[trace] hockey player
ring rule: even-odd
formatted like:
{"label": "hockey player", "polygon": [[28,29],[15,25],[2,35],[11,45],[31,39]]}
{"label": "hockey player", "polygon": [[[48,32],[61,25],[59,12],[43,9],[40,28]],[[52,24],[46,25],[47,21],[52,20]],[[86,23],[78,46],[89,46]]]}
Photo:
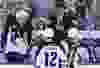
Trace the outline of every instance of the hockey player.
{"label": "hockey player", "polygon": [[[39,38],[41,38],[37,41],[39,41],[38,44],[38,50],[36,51],[35,60],[34,66],[39,67],[43,67],[41,66],[45,67],[49,67],[47,68],[54,67],[59,67],[60,65],[59,61],[60,62],[62,62],[62,59],[61,56],[60,57],[58,54],[59,52],[57,51],[61,51],[61,54],[60,55],[62,54],[63,51],[63,56],[62,57],[64,57],[65,56],[62,48],[60,48],[60,46],[57,42],[57,41],[52,38],[56,35],[55,34],[54,32],[55,32],[53,28],[49,27],[48,26],[46,22],[49,22],[44,20],[46,19],[42,19],[42,21],[39,21],[41,22],[37,25],[38,27],[38,31],[37,31],[39,35],[40,33]],[[45,57],[44,52],[46,52],[47,51],[51,51],[52,54],[52,51],[56,51],[54,52],[55,56],[54,54],[55,59],[54,63],[56,61],[58,62],[54,64],[53,63],[51,60],[51,65],[49,65],[47,63],[47,66],[45,66],[44,62],[45,64],[44,60],[40,59],[39,61],[38,59],[39,57],[42,58],[44,55]],[[56,56],[60,58],[59,59],[57,58],[56,60]],[[65,66],[64,65],[63,62],[61,65]],[[65,59],[65,57],[63,60],[64,63]],[[49,60],[47,59],[49,58],[45,59],[45,60]],[[50,55],[49,55],[50,57],[52,56]],[[42,61],[43,63],[44,64],[41,63]],[[37,63],[40,62],[39,64]],[[41,56],[42,54],[43,56]],[[51,59],[52,61],[52,58]],[[49,61],[48,62],[49,64]]]}

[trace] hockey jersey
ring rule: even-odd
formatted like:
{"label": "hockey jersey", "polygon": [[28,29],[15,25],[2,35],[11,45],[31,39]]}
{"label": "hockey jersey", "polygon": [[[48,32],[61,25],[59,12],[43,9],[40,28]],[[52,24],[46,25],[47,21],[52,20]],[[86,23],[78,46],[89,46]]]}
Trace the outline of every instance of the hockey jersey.
{"label": "hockey jersey", "polygon": [[49,46],[42,48],[38,56],[37,57],[36,62],[36,66],[40,67],[41,68],[64,68],[65,64],[65,62],[66,58],[64,53],[63,52],[61,48],[54,46]]}

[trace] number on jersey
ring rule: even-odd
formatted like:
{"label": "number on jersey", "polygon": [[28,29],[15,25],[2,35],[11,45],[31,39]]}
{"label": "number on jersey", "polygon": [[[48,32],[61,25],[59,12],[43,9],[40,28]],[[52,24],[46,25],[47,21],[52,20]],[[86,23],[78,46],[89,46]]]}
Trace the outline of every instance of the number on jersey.
{"label": "number on jersey", "polygon": [[[57,53],[55,52],[51,52],[50,54],[47,52],[43,53],[45,54],[45,66],[56,66],[56,63],[53,61],[55,61],[57,57]],[[53,56],[51,60],[49,62],[49,58],[52,56]]]}

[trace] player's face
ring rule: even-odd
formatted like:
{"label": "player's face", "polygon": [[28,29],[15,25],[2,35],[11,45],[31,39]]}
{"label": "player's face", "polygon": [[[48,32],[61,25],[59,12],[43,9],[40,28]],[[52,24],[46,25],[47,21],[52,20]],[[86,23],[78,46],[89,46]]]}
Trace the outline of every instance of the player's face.
{"label": "player's face", "polygon": [[16,12],[16,19],[19,24],[24,24],[28,18],[29,16],[30,15],[26,12],[22,10],[23,11],[20,11]]}
{"label": "player's face", "polygon": [[78,41],[79,39],[79,32],[77,28],[70,28],[68,32],[68,36],[74,40],[72,41]]}
{"label": "player's face", "polygon": [[25,24],[27,19],[29,18],[27,17],[20,17],[16,19],[19,24]]}

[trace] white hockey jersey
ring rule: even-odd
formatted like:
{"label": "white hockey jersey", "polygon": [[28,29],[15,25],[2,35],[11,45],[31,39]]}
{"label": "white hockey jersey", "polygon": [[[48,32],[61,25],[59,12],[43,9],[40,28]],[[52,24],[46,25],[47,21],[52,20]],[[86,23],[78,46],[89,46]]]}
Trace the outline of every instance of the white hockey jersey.
{"label": "white hockey jersey", "polygon": [[[66,62],[66,58],[65,55],[62,50],[62,49],[56,46],[49,46],[47,47],[42,48],[42,49],[37,57],[36,66],[39,66],[41,68],[59,68],[59,66],[62,66],[60,68],[66,68],[64,67],[65,65],[64,59]],[[58,61],[61,59],[63,62]]]}

